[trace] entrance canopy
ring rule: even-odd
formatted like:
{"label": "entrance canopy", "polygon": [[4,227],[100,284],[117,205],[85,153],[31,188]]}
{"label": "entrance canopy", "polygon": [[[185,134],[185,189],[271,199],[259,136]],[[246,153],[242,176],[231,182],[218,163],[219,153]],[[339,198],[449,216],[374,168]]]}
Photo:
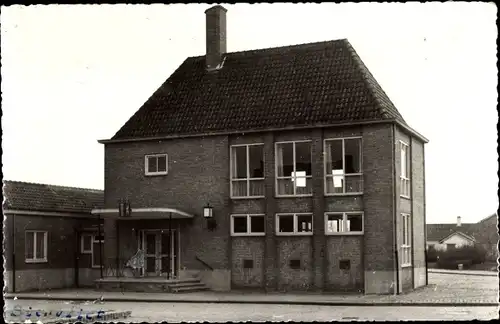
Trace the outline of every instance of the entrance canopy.
{"label": "entrance canopy", "polygon": [[161,208],[131,208],[131,215],[127,217],[119,217],[119,208],[98,209],[94,209],[90,212],[94,215],[101,215],[102,218],[111,218],[125,220],[150,219],[190,219],[195,216],[177,209],[160,207]]}

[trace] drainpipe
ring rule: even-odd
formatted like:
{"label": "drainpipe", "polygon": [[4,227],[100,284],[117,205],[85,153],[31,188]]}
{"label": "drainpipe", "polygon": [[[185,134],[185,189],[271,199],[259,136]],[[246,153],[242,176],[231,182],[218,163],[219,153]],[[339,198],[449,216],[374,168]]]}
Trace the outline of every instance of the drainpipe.
{"label": "drainpipe", "polygon": [[15,214],[11,214],[12,226],[11,224],[12,238],[11,246],[12,250],[12,292],[15,293],[16,291],[16,253],[15,255],[16,246],[15,241],[16,243],[15,236]]}
{"label": "drainpipe", "polygon": [[397,183],[396,174],[396,163],[395,165],[396,157],[396,148],[397,144],[395,136],[395,126],[393,123],[392,128],[392,140],[394,141],[393,148],[393,181],[393,229],[394,251],[394,265],[395,271],[394,278],[395,282],[394,287],[395,287],[394,294],[395,295],[399,294],[399,263],[398,256],[397,233],[397,198],[398,200],[396,188]]}
{"label": "drainpipe", "polygon": [[[100,276],[102,280],[103,278],[103,272],[102,253],[102,243],[99,242],[99,256],[100,272]],[[98,237],[101,238],[101,216],[99,212],[98,217]],[[93,245],[93,242],[92,243]]]}

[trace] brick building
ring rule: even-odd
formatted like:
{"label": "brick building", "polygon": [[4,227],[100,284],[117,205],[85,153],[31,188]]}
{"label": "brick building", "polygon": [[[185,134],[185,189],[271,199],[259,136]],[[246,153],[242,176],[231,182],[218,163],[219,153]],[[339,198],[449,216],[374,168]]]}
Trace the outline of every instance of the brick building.
{"label": "brick building", "polygon": [[90,214],[92,209],[103,207],[104,195],[102,190],[85,189],[14,181],[4,181],[3,192],[4,200],[3,205],[4,225],[3,229],[4,237],[4,286],[8,292],[16,292],[60,288],[93,286],[94,280],[99,277],[100,261],[99,253],[102,242],[98,235],[97,219]]}
{"label": "brick building", "polygon": [[[226,52],[226,10],[219,5],[206,10],[206,56],[188,57],[111,139],[99,141],[105,146],[105,208],[92,211],[104,219],[104,253],[107,266],[127,260],[139,250],[146,251],[142,275],[158,276],[170,274],[179,278],[198,275],[211,289],[254,288],[273,290],[300,290],[361,291],[365,293],[389,293],[406,291],[426,284],[425,247],[425,214],[424,145],[428,141],[408,125],[346,39],[341,40],[231,53]],[[131,213],[124,217],[119,216],[117,205],[120,200],[129,200]],[[212,217],[203,217],[209,209]]]}

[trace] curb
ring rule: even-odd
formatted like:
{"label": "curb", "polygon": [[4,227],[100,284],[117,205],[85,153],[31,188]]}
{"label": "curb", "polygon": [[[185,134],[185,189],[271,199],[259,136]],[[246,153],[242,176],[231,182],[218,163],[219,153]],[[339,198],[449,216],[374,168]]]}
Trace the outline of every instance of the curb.
{"label": "curb", "polygon": [[429,270],[428,272],[430,273],[437,274],[454,274],[463,275],[474,276],[493,277],[498,277],[498,274],[496,273],[490,273],[492,274],[486,273],[465,273],[450,271],[433,271]]}
{"label": "curb", "polygon": [[[464,306],[474,307],[479,306],[485,307],[490,306],[498,306],[500,303],[486,302],[468,302],[464,303],[450,302],[437,302],[433,301],[425,302],[406,302],[402,301],[388,302],[373,302],[369,301],[365,302],[341,301],[283,301],[243,300],[239,301],[235,300],[215,300],[211,299],[201,300],[158,299],[150,298],[125,298],[107,298],[102,301],[107,302],[137,302],[160,303],[189,303],[193,304],[197,303],[208,304],[261,304],[284,305],[305,305],[328,306],[365,306],[369,307],[382,306],[399,306],[422,307],[442,307],[447,306],[451,307],[455,306],[459,307]],[[65,301],[89,301],[89,297],[68,297],[46,296],[17,296],[17,299],[30,300],[42,300]],[[13,297],[5,295],[4,299],[12,299]]]}

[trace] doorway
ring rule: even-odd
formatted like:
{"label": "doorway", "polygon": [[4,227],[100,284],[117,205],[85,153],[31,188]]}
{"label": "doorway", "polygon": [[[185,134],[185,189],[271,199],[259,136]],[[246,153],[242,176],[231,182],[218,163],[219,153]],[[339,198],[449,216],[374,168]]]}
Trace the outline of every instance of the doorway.
{"label": "doorway", "polygon": [[177,278],[180,264],[179,263],[180,242],[179,231],[175,229],[170,230],[142,230],[139,239],[139,248],[144,250],[145,254],[144,265],[142,271],[142,275],[149,276],[164,276],[170,278]]}

